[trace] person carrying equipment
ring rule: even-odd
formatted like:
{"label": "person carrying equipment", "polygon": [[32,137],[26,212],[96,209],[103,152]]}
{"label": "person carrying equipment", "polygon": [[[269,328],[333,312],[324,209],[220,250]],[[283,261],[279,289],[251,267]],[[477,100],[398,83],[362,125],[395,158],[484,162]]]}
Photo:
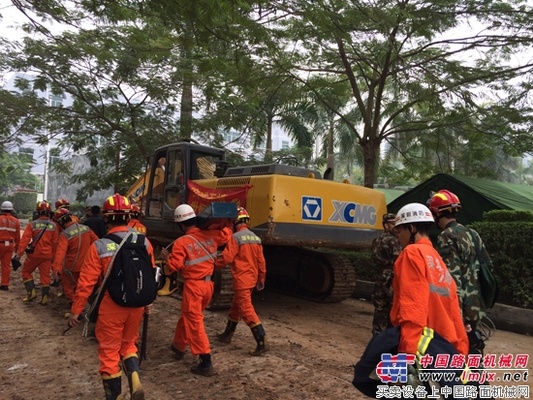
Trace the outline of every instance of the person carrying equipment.
{"label": "person carrying equipment", "polygon": [[52,273],[57,276],[61,274],[64,294],[68,301],[72,303],[74,296],[79,275],[84,262],[85,257],[92,243],[98,239],[97,235],[88,227],[72,220],[71,215],[66,208],[58,208],[54,214],[54,221],[61,227],[62,231],[59,235],[55,257],[52,267]]}
{"label": "person carrying equipment", "polygon": [[234,294],[225,331],[217,336],[219,341],[230,344],[240,318],[250,328],[257,343],[255,350],[250,351],[250,355],[259,356],[268,350],[265,337],[265,330],[256,313],[252,303],[252,294],[254,287],[259,291],[264,290],[266,277],[266,264],[260,238],[248,228],[250,217],[245,208],[239,207],[237,219],[233,222],[235,232],[216,262],[216,268],[222,268],[231,264],[232,279]]}
{"label": "person carrying equipment", "polygon": [[457,287],[441,257],[431,244],[428,233],[434,222],[431,212],[425,205],[417,203],[410,203],[400,209],[394,230],[403,249],[394,265],[393,294],[393,303],[390,316],[392,324],[400,327],[400,339],[398,349],[398,353],[417,354],[418,344],[425,328],[432,329],[448,341],[462,354],[466,355],[468,351],[468,339],[462,321],[457,294]]}
{"label": "person carrying equipment", "polygon": [[37,202],[36,211],[38,218],[27,225],[20,241],[16,258],[19,259],[25,252],[27,255],[22,268],[22,278],[28,295],[22,301],[26,303],[33,301],[36,297],[35,286],[32,273],[37,269],[39,270],[42,297],[40,303],[42,305],[47,305],[49,299],[50,281],[51,283],[50,274],[54,251],[58,241],[58,226],[50,219],[52,214],[50,203],[45,200]]}
{"label": "person carrying equipment", "polygon": [[13,256],[13,252],[17,250],[20,240],[20,220],[13,215],[13,204],[9,201],[5,201],[1,204],[0,211],[0,253],[1,281],[0,290],[6,291],[9,290],[11,268],[11,264]]}
{"label": "person carrying equipment", "polygon": [[183,359],[187,343],[193,355],[199,355],[200,360],[199,364],[191,368],[192,373],[205,376],[212,376],[214,372],[211,359],[211,352],[209,340],[205,331],[203,311],[209,304],[214,292],[213,272],[218,247],[226,244],[232,236],[232,229],[228,227],[202,230],[196,226],[196,213],[189,204],[181,204],[175,210],[174,214],[175,220],[185,234],[177,239],[174,243],[170,254],[166,249],[161,252],[162,258],[167,260],[167,266],[172,271],[179,271],[184,279],[181,307],[181,314],[177,323],[174,336],[170,347],[178,360]]}
{"label": "person carrying equipment", "polygon": [[[121,399],[121,362],[129,383],[131,399],[138,400],[144,400],[144,392],[140,380],[136,341],[144,312],[150,314],[152,305],[141,307],[123,307],[114,301],[106,289],[100,304],[95,329],[98,342],[98,357],[100,361],[99,371],[101,375],[107,400]],[[92,243],[85,259],[84,266],[81,270],[68,324],[74,326],[80,323],[80,315],[83,311],[90,295],[97,284],[101,285],[108,273],[108,269],[113,267],[112,263],[121,246],[107,236]],[[107,198],[103,206],[105,221],[109,228],[108,234],[117,235],[123,242],[125,237],[133,232],[137,235],[136,231],[127,227],[131,207],[128,199],[120,194],[116,194]],[[153,266],[155,265],[152,244],[144,237],[144,241]]]}

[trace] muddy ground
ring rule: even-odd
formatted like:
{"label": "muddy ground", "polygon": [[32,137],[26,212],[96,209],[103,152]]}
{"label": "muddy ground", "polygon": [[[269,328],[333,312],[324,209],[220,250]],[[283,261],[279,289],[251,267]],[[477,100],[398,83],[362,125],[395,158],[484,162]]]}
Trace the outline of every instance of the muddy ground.
{"label": "muddy ground", "polygon": [[[251,357],[246,352],[255,346],[250,330],[241,323],[230,345],[221,345],[214,340],[215,334],[225,327],[226,311],[206,311],[205,322],[213,350],[213,361],[217,375],[208,378],[191,374],[188,369],[197,361],[189,354],[181,361],[176,361],[168,349],[178,316],[180,300],[173,296],[159,298],[150,317],[148,359],[141,364],[141,376],[147,399],[159,400],[182,399],[255,399],[262,400],[361,399],[366,398],[352,387],[353,369],[371,335],[370,330],[372,307],[368,302],[352,298],[336,304],[318,304],[264,290],[254,295],[256,309],[265,326],[271,350],[261,357]],[[64,299],[55,297],[58,290],[52,287],[52,301],[45,307],[37,303],[23,304],[24,289],[18,272],[13,274],[10,291],[0,293],[0,400],[87,399],[104,399],[98,367],[96,342],[83,338],[79,326],[62,335],[67,323],[63,316],[68,307]],[[533,349],[533,337],[498,330],[488,344],[487,352],[499,354],[531,353]],[[123,392],[127,399],[127,380],[123,377]],[[530,360],[528,367],[531,372],[533,364]]]}

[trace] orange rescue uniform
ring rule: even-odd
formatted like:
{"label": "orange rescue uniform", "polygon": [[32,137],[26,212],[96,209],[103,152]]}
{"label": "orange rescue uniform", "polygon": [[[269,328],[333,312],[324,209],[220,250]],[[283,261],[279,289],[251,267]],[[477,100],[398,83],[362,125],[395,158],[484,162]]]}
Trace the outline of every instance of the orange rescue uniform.
{"label": "orange rescue uniform", "polygon": [[2,213],[0,215],[0,254],[1,276],[1,286],[9,286],[11,270],[11,260],[13,256],[13,252],[18,248],[20,240],[20,221],[10,213]]}
{"label": "orange rescue uniform", "polygon": [[216,268],[222,268],[231,263],[232,280],[234,295],[228,317],[232,321],[237,322],[242,318],[245,323],[249,326],[258,324],[259,320],[252,303],[252,292],[258,283],[265,283],[266,277],[266,264],[261,243],[261,239],[246,226],[242,223],[227,244],[216,264]]}
{"label": "orange rescue uniform", "polygon": [[33,280],[32,274],[38,267],[40,278],[40,282],[42,286],[50,286],[50,272],[54,254],[54,250],[58,241],[58,228],[57,224],[50,220],[47,216],[41,215],[35,220],[29,223],[25,229],[19,244],[18,255],[20,258],[24,253],[26,248],[31,241],[35,242],[37,237],[44,228],[46,230],[35,245],[33,253],[27,255],[26,259],[22,268],[22,275],[23,281]]}
{"label": "orange rescue uniform", "polygon": [[73,301],[77,283],[82,266],[86,255],[92,243],[98,239],[97,235],[88,227],[72,220],[66,224],[59,236],[55,257],[52,267],[52,272],[62,274],[62,284],[65,297],[71,302]]}
{"label": "orange rescue uniform", "polygon": [[[98,355],[100,362],[99,374],[104,375],[115,376],[121,372],[119,365],[121,358],[137,353],[136,340],[143,315],[145,307],[123,307],[114,302],[106,290],[99,308],[95,330],[98,343]],[[84,262],[84,265],[80,272],[76,291],[71,309],[72,315],[80,315],[83,311],[84,307],[96,284],[101,284],[110,265],[111,260],[119,245],[110,239],[104,237],[95,241],[90,247]],[[124,225],[111,228],[107,234],[115,234],[123,239],[127,233],[135,230]],[[155,265],[152,246],[146,237],[145,242],[153,264]]]}
{"label": "orange rescue uniform", "polygon": [[228,228],[207,230],[202,230],[196,227],[191,227],[184,236],[177,239],[168,258],[167,265],[171,271],[179,271],[184,279],[184,284],[181,305],[181,314],[177,323],[172,345],[180,351],[184,351],[188,343],[193,355],[206,354],[211,353],[209,340],[205,331],[203,311],[209,304],[214,292],[214,284],[212,277],[214,270],[214,261],[217,256],[217,247],[226,244],[232,235],[232,230]]}
{"label": "orange rescue uniform", "polygon": [[390,315],[392,324],[400,327],[400,341],[397,352],[412,354],[417,354],[418,342],[422,335],[424,327],[431,328],[445,338],[461,353],[467,355],[469,346],[468,340],[461,315],[455,282],[451,276],[446,266],[428,238],[423,238],[414,244],[410,244],[403,249],[394,265],[393,294],[393,304]]}
{"label": "orange rescue uniform", "polygon": [[147,228],[137,219],[131,218],[128,223],[128,226],[135,229],[136,230],[140,233],[144,235],[146,235],[147,231]]}

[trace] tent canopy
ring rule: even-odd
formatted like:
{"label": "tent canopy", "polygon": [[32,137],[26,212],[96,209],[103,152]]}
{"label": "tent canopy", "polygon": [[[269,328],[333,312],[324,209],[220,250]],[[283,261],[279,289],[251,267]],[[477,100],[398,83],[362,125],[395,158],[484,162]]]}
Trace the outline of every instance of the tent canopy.
{"label": "tent canopy", "polygon": [[396,213],[406,204],[415,202],[425,204],[430,197],[431,193],[442,189],[446,189],[456,194],[462,202],[462,208],[458,215],[458,220],[465,224],[483,220],[483,213],[495,209],[504,209],[533,211],[533,186],[494,181],[490,180],[444,174],[437,174],[388,203],[388,211]]}
{"label": "tent canopy", "polygon": [[406,190],[396,189],[395,189],[376,188],[376,190],[383,192],[385,195],[385,199],[388,205],[390,203],[397,198],[402,195],[406,192]]}

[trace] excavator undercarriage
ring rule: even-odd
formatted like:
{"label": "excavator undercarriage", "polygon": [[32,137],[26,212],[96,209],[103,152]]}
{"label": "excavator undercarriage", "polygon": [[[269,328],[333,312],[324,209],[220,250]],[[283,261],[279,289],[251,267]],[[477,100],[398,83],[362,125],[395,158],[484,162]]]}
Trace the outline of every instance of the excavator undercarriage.
{"label": "excavator undercarriage", "polygon": [[[309,249],[278,246],[265,246],[264,251],[267,264],[267,289],[315,302],[338,302],[350,297],[354,293],[356,281],[355,270],[347,257],[338,254]],[[214,272],[215,292],[208,309],[213,310],[230,308],[233,294],[231,272],[228,267]],[[182,283],[176,273],[165,276],[160,295],[173,294],[179,298],[181,293],[180,287]]]}

